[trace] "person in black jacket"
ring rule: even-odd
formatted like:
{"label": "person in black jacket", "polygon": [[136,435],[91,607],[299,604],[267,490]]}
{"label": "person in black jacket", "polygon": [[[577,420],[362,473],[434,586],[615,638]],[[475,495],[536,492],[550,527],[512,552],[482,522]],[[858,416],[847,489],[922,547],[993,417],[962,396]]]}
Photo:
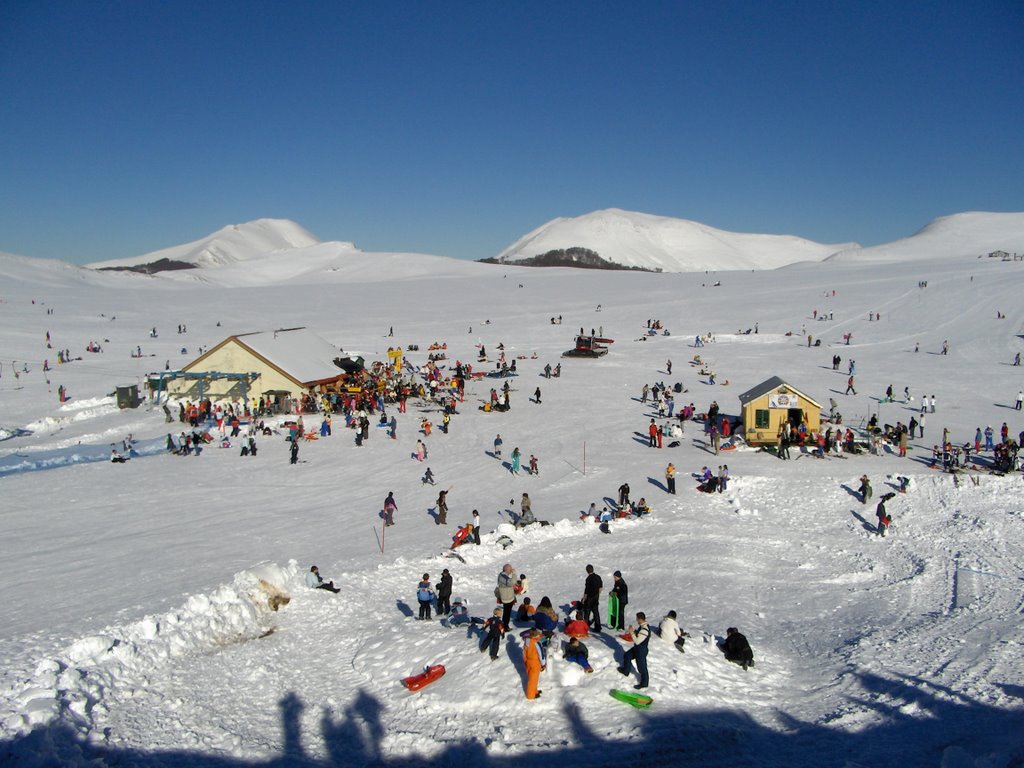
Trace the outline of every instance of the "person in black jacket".
{"label": "person in black jacket", "polygon": [[585,583],[583,598],[581,604],[584,620],[590,624],[594,631],[599,633],[602,631],[600,619],[600,609],[599,604],[600,594],[603,588],[603,582],[600,576],[595,573],[593,565],[587,564],[586,569],[587,577]]}
{"label": "person in black jacket", "polygon": [[752,650],[745,636],[734,627],[726,629],[726,637],[718,646],[727,660],[739,664],[745,670],[754,665]]}
{"label": "person in black jacket", "polygon": [[626,606],[628,603],[628,586],[622,577],[621,572],[616,570],[613,575],[614,583],[610,593],[618,598],[618,610],[616,616],[616,626],[610,628],[617,630],[622,630],[626,627],[624,619]]}
{"label": "person in black jacket", "polygon": [[453,584],[453,579],[448,569],[443,569],[441,578],[439,580],[436,603],[438,616],[448,615],[451,611],[451,599]]}

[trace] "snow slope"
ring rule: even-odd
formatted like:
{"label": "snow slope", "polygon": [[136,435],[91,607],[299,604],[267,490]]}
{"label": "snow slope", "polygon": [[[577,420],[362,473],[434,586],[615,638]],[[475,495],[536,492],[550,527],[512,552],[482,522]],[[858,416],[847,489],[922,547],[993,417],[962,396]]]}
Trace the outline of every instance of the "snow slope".
{"label": "snow slope", "polygon": [[[957,479],[926,466],[943,427],[960,443],[988,424],[1024,430],[1014,399],[1024,380],[1012,357],[1024,347],[1023,265],[963,255],[862,264],[852,258],[792,265],[780,271],[723,273],[718,288],[702,276],[464,265],[410,255],[348,260],[314,280],[293,276],[290,255],[257,258],[268,284],[235,287],[113,274],[0,259],[0,430],[0,541],[0,581],[6,600],[0,636],[0,763],[22,765],[508,765],[538,760],[562,765],[1013,766],[1023,762],[1024,478],[988,474],[989,453]],[[447,435],[433,431],[425,465],[411,458],[421,416],[439,421],[436,409],[413,402],[391,442],[375,429],[360,448],[336,417],[332,437],[301,444],[301,463],[291,467],[282,435],[260,438],[258,457],[210,446],[198,457],[153,453],[171,430],[158,406],[119,411],[108,397],[115,386],[185,362],[230,334],[255,328],[306,326],[340,348],[384,360],[389,346],[419,344],[407,361],[422,366],[431,341],[447,341],[449,359],[475,360],[478,344],[519,357],[510,412],[486,414],[476,408],[499,379],[472,382]],[[596,673],[587,676],[556,657],[542,677],[542,699],[525,701],[520,638],[513,632],[495,663],[478,652],[473,631],[412,620],[416,581],[447,566],[475,616],[490,613],[496,574],[506,561],[530,577],[532,599],[548,594],[559,608],[580,597],[587,562],[606,579],[620,568],[630,586],[630,607],[658,620],[671,608],[691,635],[684,655],[659,640],[650,649],[653,709],[641,713],[611,699],[608,690],[633,684],[615,672],[623,645],[610,632],[587,641]],[[715,398],[725,414],[737,414],[737,394],[776,374],[821,402],[836,399],[847,423],[907,421],[927,392],[938,404],[906,460],[891,454],[786,461],[742,448],[715,456],[694,421],[678,446],[650,449],[643,435],[653,409],[638,400],[643,383],[680,381],[700,412]],[[609,536],[577,518],[593,501],[602,505],[625,480],[654,507],[650,518],[615,523]],[[481,511],[484,544],[460,548],[465,563],[444,557],[455,525],[437,526],[430,512],[444,487],[456,526]],[[874,506],[860,504],[856,480],[866,472],[879,496],[906,474],[911,490],[888,504],[896,522],[886,540],[873,534]],[[542,378],[582,325],[616,339],[607,358],[563,361],[562,378]],[[747,672],[724,662],[713,644],[728,626],[738,626],[752,643],[757,665]],[[515,475],[487,453],[499,431],[506,445],[540,458],[539,476]],[[524,491],[548,526],[513,532],[511,549],[496,547]],[[734,480],[722,495],[695,494],[690,473],[727,462]],[[449,674],[418,694],[406,693],[398,679],[440,661]],[[339,596],[305,590],[301,577],[313,562],[343,589]],[[124,466],[96,459],[132,432],[138,453]],[[388,490],[398,498],[397,525],[383,533],[377,514]],[[660,485],[669,459],[680,469],[676,497]],[[882,404],[878,398],[890,383],[916,400]],[[857,360],[857,395],[844,395],[848,359]],[[691,362],[697,353],[719,376],[711,386]],[[672,335],[645,336],[650,318],[662,319]],[[435,471],[438,488],[420,483],[426,464]],[[693,337],[711,331],[716,341],[695,350]],[[82,359],[56,367],[60,347]],[[55,391],[63,383],[73,399],[60,406]],[[272,610],[278,591],[292,599]]]}
{"label": "snow slope", "polygon": [[593,250],[605,259],[619,264],[673,272],[687,272],[759,269],[771,269],[801,261],[819,261],[840,250],[852,248],[852,244],[827,245],[792,236],[737,233],[720,230],[697,222],[617,209],[606,209],[572,218],[556,218],[522,237],[499,254],[498,259],[503,262],[513,262],[545,253],[551,250],[580,246]]}
{"label": "snow slope", "polygon": [[839,260],[852,259],[861,262],[875,262],[913,260],[931,260],[944,257],[971,256],[984,256],[995,251],[1024,254],[1024,212],[997,213],[987,212],[965,212],[935,219],[911,237],[880,245],[866,248],[844,249],[828,258]]}

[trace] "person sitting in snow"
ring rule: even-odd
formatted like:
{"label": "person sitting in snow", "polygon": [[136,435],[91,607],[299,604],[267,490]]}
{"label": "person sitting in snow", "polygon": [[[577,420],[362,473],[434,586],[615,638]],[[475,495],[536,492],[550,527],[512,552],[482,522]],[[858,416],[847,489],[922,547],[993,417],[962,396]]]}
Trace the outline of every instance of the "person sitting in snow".
{"label": "person sitting in snow", "polygon": [[325,582],[321,576],[316,565],[312,565],[309,572],[306,573],[305,580],[306,586],[311,589],[324,589],[336,593],[340,592],[340,588],[334,586],[333,581]]}
{"label": "person sitting in snow", "polygon": [[576,610],[573,620],[567,620],[565,625],[564,632],[567,636],[580,638],[589,636],[589,624],[584,620],[582,611]]}
{"label": "person sitting in snow", "polygon": [[746,638],[735,627],[731,627],[726,630],[726,638],[718,646],[727,660],[738,664],[745,670],[754,665],[752,650]]}
{"label": "person sitting in snow", "polygon": [[677,614],[675,610],[670,610],[662,621],[657,631],[659,636],[663,639],[673,643],[679,652],[684,652],[685,638],[691,636],[681,629],[677,621]]}
{"label": "person sitting in snow", "polygon": [[595,670],[590,666],[588,659],[588,650],[578,637],[571,637],[564,647],[563,654],[563,658],[568,661],[577,664],[583,668],[586,673],[591,673]]}
{"label": "person sitting in snow", "polygon": [[529,621],[535,613],[536,609],[532,604],[532,601],[530,597],[524,597],[520,606],[517,610],[516,617],[515,615],[516,621],[521,622]]}

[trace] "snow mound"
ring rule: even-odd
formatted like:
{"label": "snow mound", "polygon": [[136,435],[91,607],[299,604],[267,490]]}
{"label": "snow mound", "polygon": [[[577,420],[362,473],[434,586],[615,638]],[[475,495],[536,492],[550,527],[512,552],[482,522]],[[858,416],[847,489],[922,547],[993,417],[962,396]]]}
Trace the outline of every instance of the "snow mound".
{"label": "snow mound", "polygon": [[558,249],[583,247],[597,252],[602,258],[625,266],[670,272],[722,270],[772,269],[798,262],[823,260],[839,250],[853,248],[855,244],[825,245],[794,236],[736,233],[724,231],[693,221],[614,209],[605,209],[574,218],[556,218],[522,237],[498,255],[499,262],[512,263]]}
{"label": "snow mound", "polygon": [[109,691],[116,689],[121,693],[145,685],[146,675],[173,658],[215,652],[218,648],[259,638],[274,631],[274,612],[290,601],[286,588],[299,585],[297,562],[292,561],[286,566],[265,564],[237,573],[230,584],[224,584],[211,593],[190,596],[181,607],[160,616],[148,616],[127,626],[116,626],[78,639],[53,658],[40,661],[31,680],[1,695],[10,700],[5,708],[10,712],[2,726],[10,733],[24,733],[38,726],[56,723],[61,717],[69,718],[81,732],[92,732],[96,719],[106,712],[105,699]]}

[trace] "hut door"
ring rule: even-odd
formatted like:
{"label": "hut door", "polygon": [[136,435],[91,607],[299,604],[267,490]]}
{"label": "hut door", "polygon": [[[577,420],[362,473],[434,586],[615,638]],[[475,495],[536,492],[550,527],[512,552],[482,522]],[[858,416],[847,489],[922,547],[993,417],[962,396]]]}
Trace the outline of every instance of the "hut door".
{"label": "hut door", "polygon": [[803,411],[799,408],[790,408],[787,413],[787,420],[794,429],[800,426],[803,421]]}

